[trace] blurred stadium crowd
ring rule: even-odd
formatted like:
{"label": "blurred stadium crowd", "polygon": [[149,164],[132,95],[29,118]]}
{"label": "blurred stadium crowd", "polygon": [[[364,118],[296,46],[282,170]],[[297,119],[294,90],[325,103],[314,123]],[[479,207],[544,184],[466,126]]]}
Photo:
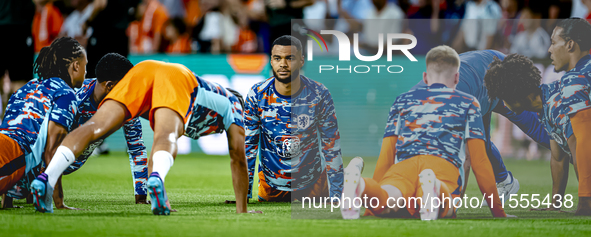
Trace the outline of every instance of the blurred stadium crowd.
{"label": "blurred stadium crowd", "polygon": [[[421,44],[412,51],[416,54],[423,54],[435,44],[446,43],[461,52],[476,49],[496,49],[506,53],[515,52],[534,58],[545,58],[549,36],[557,20],[573,16],[591,18],[588,10],[591,6],[591,0],[116,0],[34,0],[31,5],[35,9],[29,15],[34,47],[36,52],[60,36],[73,36],[86,46],[94,46],[103,33],[125,41],[129,52],[138,54],[153,53],[268,53],[273,39],[279,36],[291,33],[290,20],[295,19],[338,19],[335,28],[347,33],[360,32],[370,34],[374,32],[400,32],[411,33],[423,40],[422,36],[439,36],[427,44]],[[306,21],[310,28],[319,30],[333,28],[323,21]],[[368,19],[399,20],[392,24],[372,25],[365,24]],[[484,23],[458,24],[461,19],[487,19]],[[418,21],[401,21],[405,19],[451,19],[438,22]],[[364,43],[369,47],[375,42],[368,38]],[[20,9],[15,14],[21,14],[28,9]],[[113,29],[102,33],[102,28]],[[117,35],[124,31],[124,35]]]}
{"label": "blurred stadium crowd", "polygon": [[[481,49],[495,49],[505,53],[520,53],[535,60],[543,74],[544,83],[559,79],[561,75],[554,72],[549,60],[547,50],[550,44],[551,31],[560,19],[571,17],[591,18],[591,0],[32,0],[0,0],[0,31],[3,35],[0,39],[0,66],[2,101],[6,104],[7,96],[30,79],[33,71],[32,64],[35,53],[58,37],[67,36],[76,38],[87,50],[88,60],[87,77],[94,77],[94,66],[103,55],[110,52],[116,52],[123,55],[160,53],[183,54],[270,53],[271,43],[277,37],[295,32],[305,37],[306,29],[316,30],[335,29],[347,34],[360,33],[360,47],[367,54],[377,52],[379,42],[376,36],[380,32],[413,34],[420,42],[410,52],[419,55],[424,54],[433,47],[442,44],[450,45],[459,52]],[[537,146],[502,117],[498,117],[495,139],[503,155],[512,154],[517,157],[540,157]],[[325,36],[329,48],[339,47],[336,40]],[[305,19],[301,25],[293,25],[291,19]]]}

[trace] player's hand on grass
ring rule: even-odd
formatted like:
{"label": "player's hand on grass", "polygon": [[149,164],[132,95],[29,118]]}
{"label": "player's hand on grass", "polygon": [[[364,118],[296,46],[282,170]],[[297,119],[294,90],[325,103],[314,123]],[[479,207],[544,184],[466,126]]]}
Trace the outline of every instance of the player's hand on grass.
{"label": "player's hand on grass", "polygon": [[56,209],[71,210],[86,210],[84,209],[76,208],[67,206],[64,204],[56,204]]}
{"label": "player's hand on grass", "polygon": [[135,195],[135,203],[138,204],[151,204],[149,200],[147,200],[147,195]]}

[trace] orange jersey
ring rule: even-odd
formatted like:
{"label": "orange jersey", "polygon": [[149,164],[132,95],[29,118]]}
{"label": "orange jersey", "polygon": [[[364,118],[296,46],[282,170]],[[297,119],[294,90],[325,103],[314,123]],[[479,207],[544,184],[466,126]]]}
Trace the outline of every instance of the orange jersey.
{"label": "orange jersey", "polygon": [[193,72],[181,64],[169,63],[151,60],[146,60],[133,67],[105,98],[101,104],[108,100],[114,100],[124,105],[129,112],[129,116],[125,122],[149,112],[150,125],[154,127],[153,113],[156,108],[166,107],[178,113],[185,123],[187,122],[195,89],[199,84]]}
{"label": "orange jersey", "polygon": [[179,53],[184,54],[191,53],[191,39],[189,35],[185,34],[178,39],[170,44],[167,48],[166,53]]}
{"label": "orange jersey", "polygon": [[33,20],[32,31],[32,35],[34,40],[35,48],[35,52],[39,52],[43,47],[48,46],[54,41],[57,37],[60,32],[63,21],[63,17],[61,13],[58,8],[51,3],[47,3],[40,12],[36,12]]}

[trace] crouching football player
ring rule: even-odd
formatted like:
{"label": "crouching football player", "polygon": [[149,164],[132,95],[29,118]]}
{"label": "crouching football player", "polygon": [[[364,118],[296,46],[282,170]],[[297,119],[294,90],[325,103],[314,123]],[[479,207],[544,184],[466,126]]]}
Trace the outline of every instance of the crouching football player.
{"label": "crouching football player", "polygon": [[[512,111],[530,110],[539,112],[543,115],[541,119],[553,139],[551,168],[553,180],[553,196],[558,193],[562,200],[565,190],[568,176],[568,160],[573,161],[579,180],[579,202],[575,215],[591,215],[591,153],[589,143],[591,131],[591,102],[590,98],[591,90],[591,56],[589,56],[591,32],[591,25],[585,19],[565,19],[556,26],[551,37],[552,44],[549,49],[556,71],[567,71],[559,81],[548,84],[540,85],[540,72],[532,65],[531,61],[521,56],[516,55],[510,60],[505,59],[496,63],[496,69],[487,73],[487,87],[496,91]],[[561,200],[553,200],[553,203],[560,202]],[[547,208],[554,211],[558,208]]]}
{"label": "crouching football player", "polygon": [[244,148],[244,134],[241,103],[238,97],[217,84],[208,82],[200,78],[183,65],[148,60],[139,63],[131,69],[103,100],[94,116],[87,122],[70,133],[55,153],[54,158],[44,173],[38,176],[31,186],[34,196],[36,209],[42,212],[47,211],[47,195],[45,190],[54,186],[57,179],[91,143],[111,134],[127,122],[140,116],[148,118],[154,133],[154,141],[151,154],[152,172],[146,183],[152,202],[152,212],[157,215],[169,215],[171,210],[164,184],[166,175],[173,165],[177,150],[176,140],[183,134],[195,139],[213,133],[227,132],[233,183],[236,201],[236,212],[247,213],[248,176]]}
{"label": "crouching football player", "polygon": [[273,42],[271,61],[274,76],[253,86],[246,99],[245,117],[246,131],[246,151],[249,168],[250,196],[255,173],[255,162],[260,150],[258,201],[287,202],[297,199],[301,201],[303,197],[340,198],[343,183],[342,160],[339,140],[340,138],[333,101],[329,91],[325,86],[300,74],[304,61],[301,42],[293,36],[286,35],[280,37]]}
{"label": "crouching football player", "polygon": [[[443,217],[453,217],[455,211],[449,200],[442,200],[442,206],[433,205],[431,197],[447,197],[452,199],[459,196],[461,191],[463,164],[465,160],[464,148],[469,151],[476,179],[484,196],[494,198],[490,208],[494,217],[506,217],[498,195],[493,170],[486,153],[484,139],[484,129],[478,101],[471,95],[455,90],[459,80],[460,59],[456,51],[447,46],[439,46],[430,50],[426,57],[427,72],[422,77],[428,87],[420,88],[404,93],[398,96],[391,109],[379,157],[373,178],[361,178],[364,161],[360,158],[353,159],[345,169],[345,179],[341,209],[343,219],[357,219],[360,215],[360,208],[352,204],[356,197],[376,197],[380,202],[376,208],[369,207],[368,214],[384,217],[419,217],[424,220],[431,220]],[[400,206],[400,199],[404,199],[406,204],[404,208]]]}
{"label": "crouching football player", "polygon": [[[81,88],[76,92],[76,96],[78,105],[78,113],[75,118],[71,129],[76,128],[90,119],[96,111],[97,104],[102,100],[134,65],[127,58],[115,53],[111,53],[102,57],[95,68],[97,79],[85,79]],[[147,204],[147,191],[145,185],[148,174],[147,153],[142,138],[142,128],[138,117],[130,121],[123,126],[128,148],[131,169],[133,174],[135,199],[136,204]],[[100,139],[92,144],[78,157],[75,162],[64,171],[62,175],[68,175],[80,169],[91,155],[96,147],[102,143],[104,139]],[[31,182],[24,179],[8,192],[11,197],[20,198],[24,198],[24,194],[23,190],[28,190]]]}
{"label": "crouching football player", "polygon": [[[49,162],[62,140],[70,130],[75,118],[77,100],[73,89],[81,86],[85,78],[87,61],[85,49],[74,39],[69,37],[62,37],[53,41],[51,45],[43,48],[40,52],[34,64],[35,71],[40,77],[30,81],[11,96],[4,119],[0,127],[0,194],[4,194],[15,186],[28,188],[32,180],[40,173],[43,166]],[[55,192],[55,200],[56,208],[61,209],[69,208],[63,203],[63,193],[60,182],[56,177]],[[6,196],[2,202],[7,207],[12,204],[12,198]],[[47,191],[49,198],[54,194],[53,189]],[[26,194],[29,189],[19,191]]]}
{"label": "crouching football player", "polygon": [[[489,91],[490,95],[502,99],[507,106],[512,110],[518,113],[524,110],[534,111],[540,114],[540,119],[548,133],[553,138],[550,142],[551,148],[551,170],[553,182],[552,195],[559,194],[561,199],[554,199],[552,203],[557,204],[564,196],[568,179],[569,161],[573,163],[576,171],[577,163],[574,155],[576,150],[574,134],[569,117],[565,116],[569,109],[568,104],[564,103],[560,91],[560,87],[561,81],[557,81],[546,84],[541,84],[541,73],[534,65],[531,60],[524,56],[515,54],[511,54],[501,61],[500,59],[495,59],[485,77],[486,85]],[[541,210],[560,210],[560,208],[549,207]]]}
{"label": "crouching football player", "polygon": [[[76,94],[78,101],[78,114],[72,129],[76,128],[87,122],[96,112],[98,105],[105,97],[133,66],[131,62],[123,56],[115,53],[109,53],[102,57],[97,64],[95,68],[96,79],[86,79],[81,89],[78,90]],[[134,118],[123,125],[124,135],[127,142],[127,150],[129,155],[131,171],[133,176],[133,184],[136,204],[147,204],[147,193],[146,184],[148,176],[148,160],[146,148],[142,139],[142,127],[139,118]],[[100,139],[89,145],[87,149],[65,170],[63,174],[67,175],[72,173],[79,169],[87,160],[96,148],[105,140]]]}

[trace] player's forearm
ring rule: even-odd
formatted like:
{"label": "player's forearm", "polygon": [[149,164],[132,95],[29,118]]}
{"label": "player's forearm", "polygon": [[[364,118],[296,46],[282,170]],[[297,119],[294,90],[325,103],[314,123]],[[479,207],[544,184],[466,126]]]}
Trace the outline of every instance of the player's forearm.
{"label": "player's forearm", "polygon": [[134,190],[134,195],[147,195],[147,191],[145,185],[136,186],[139,181],[143,184],[147,183],[148,173],[148,160],[147,156],[145,152],[135,152],[130,154],[130,167],[132,174]]}
{"label": "player's forearm", "polygon": [[245,155],[244,150],[230,151],[231,161],[231,168],[233,184],[235,194],[236,204],[236,209],[237,213],[247,213],[247,196],[249,183],[248,178],[247,164]]}
{"label": "player's forearm", "polygon": [[64,127],[53,122],[50,122],[48,128],[48,136],[44,154],[43,159],[46,165],[49,164],[53,157],[57,149],[67,135],[67,131]]}
{"label": "player's forearm", "polygon": [[252,187],[253,187],[256,163],[256,161],[258,150],[258,144],[254,145],[248,144],[246,146],[246,152],[247,150],[246,156],[247,160],[248,182],[249,182],[248,189],[248,198],[252,198]]}
{"label": "player's forearm", "polygon": [[496,112],[502,115],[510,120],[514,124],[518,126],[521,130],[535,141],[545,147],[550,149],[550,138],[548,134],[539,120],[538,114],[534,112],[529,111],[525,111],[519,114],[517,114],[510,110],[501,103],[495,108],[495,112]]}
{"label": "player's forearm", "polygon": [[558,193],[562,198],[564,196],[568,180],[569,168],[569,161],[568,157],[552,157],[551,162],[551,170],[553,183],[552,188],[552,198]]}
{"label": "player's forearm", "polygon": [[481,191],[486,197],[492,197],[493,201],[490,204],[491,211],[494,217],[506,217],[506,214],[502,208],[502,204],[499,198],[492,167],[486,153],[484,141],[480,139],[468,139],[467,145],[469,153],[470,153],[471,165],[474,171],[474,174],[476,178]]}

